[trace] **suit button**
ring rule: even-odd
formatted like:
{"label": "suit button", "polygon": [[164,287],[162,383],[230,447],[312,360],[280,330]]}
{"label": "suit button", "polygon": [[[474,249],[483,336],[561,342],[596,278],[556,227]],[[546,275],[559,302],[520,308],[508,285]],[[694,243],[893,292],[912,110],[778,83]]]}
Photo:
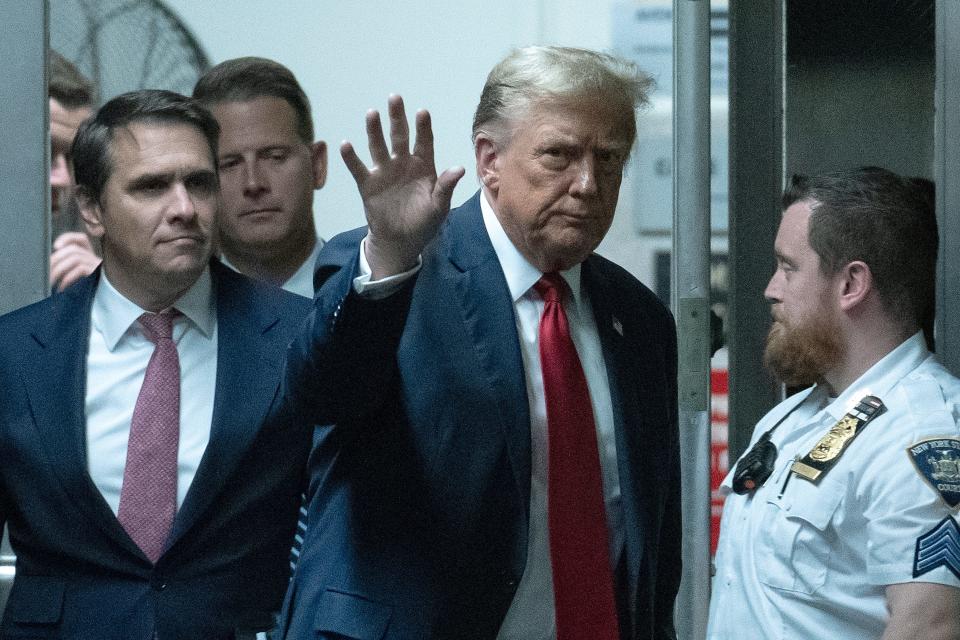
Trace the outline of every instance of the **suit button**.
{"label": "suit button", "polygon": [[159,576],[154,576],[151,580],[151,587],[156,591],[162,591],[167,588],[167,584],[163,578]]}

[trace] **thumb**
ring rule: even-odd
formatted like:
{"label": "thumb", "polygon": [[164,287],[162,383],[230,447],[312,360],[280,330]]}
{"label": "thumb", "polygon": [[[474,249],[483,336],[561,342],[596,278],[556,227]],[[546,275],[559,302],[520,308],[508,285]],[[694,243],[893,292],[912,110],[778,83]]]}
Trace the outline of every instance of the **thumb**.
{"label": "thumb", "polygon": [[438,178],[435,184],[433,194],[433,199],[436,207],[442,211],[448,211],[450,207],[454,189],[459,181],[465,175],[465,169],[462,167],[454,167],[444,171]]}

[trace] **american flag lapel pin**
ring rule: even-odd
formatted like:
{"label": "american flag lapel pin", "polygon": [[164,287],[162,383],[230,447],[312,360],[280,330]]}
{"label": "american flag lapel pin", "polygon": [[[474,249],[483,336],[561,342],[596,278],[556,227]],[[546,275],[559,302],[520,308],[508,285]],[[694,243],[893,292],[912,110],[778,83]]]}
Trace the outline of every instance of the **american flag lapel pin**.
{"label": "american flag lapel pin", "polygon": [[614,330],[622,337],[623,335],[623,326],[621,322],[617,317],[613,316],[612,319],[612,325]]}

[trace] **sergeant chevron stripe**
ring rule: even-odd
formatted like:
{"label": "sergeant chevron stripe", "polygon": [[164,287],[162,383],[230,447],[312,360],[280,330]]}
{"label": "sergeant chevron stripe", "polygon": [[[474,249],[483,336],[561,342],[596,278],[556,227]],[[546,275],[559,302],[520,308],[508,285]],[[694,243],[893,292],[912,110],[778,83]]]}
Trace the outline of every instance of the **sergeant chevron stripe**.
{"label": "sergeant chevron stripe", "polygon": [[960,526],[952,516],[948,516],[934,528],[917,539],[913,575],[916,578],[942,565],[948,569],[960,580]]}

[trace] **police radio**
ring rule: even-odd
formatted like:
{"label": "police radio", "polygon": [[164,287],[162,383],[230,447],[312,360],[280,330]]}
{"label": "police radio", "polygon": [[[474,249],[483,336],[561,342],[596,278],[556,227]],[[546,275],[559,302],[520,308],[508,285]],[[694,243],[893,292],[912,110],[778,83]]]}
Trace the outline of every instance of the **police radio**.
{"label": "police radio", "polygon": [[732,482],[732,487],[734,492],[741,495],[749,493],[762,486],[773,472],[778,452],[776,447],[770,440],[773,428],[763,434],[746,455],[742,457],[736,466]]}
{"label": "police radio", "polygon": [[771,437],[775,430],[803,403],[801,402],[794,406],[769,429],[763,434],[749,451],[740,459],[734,471],[732,486],[734,492],[741,495],[749,493],[761,487],[773,472],[778,453],[777,447],[771,441]]}

